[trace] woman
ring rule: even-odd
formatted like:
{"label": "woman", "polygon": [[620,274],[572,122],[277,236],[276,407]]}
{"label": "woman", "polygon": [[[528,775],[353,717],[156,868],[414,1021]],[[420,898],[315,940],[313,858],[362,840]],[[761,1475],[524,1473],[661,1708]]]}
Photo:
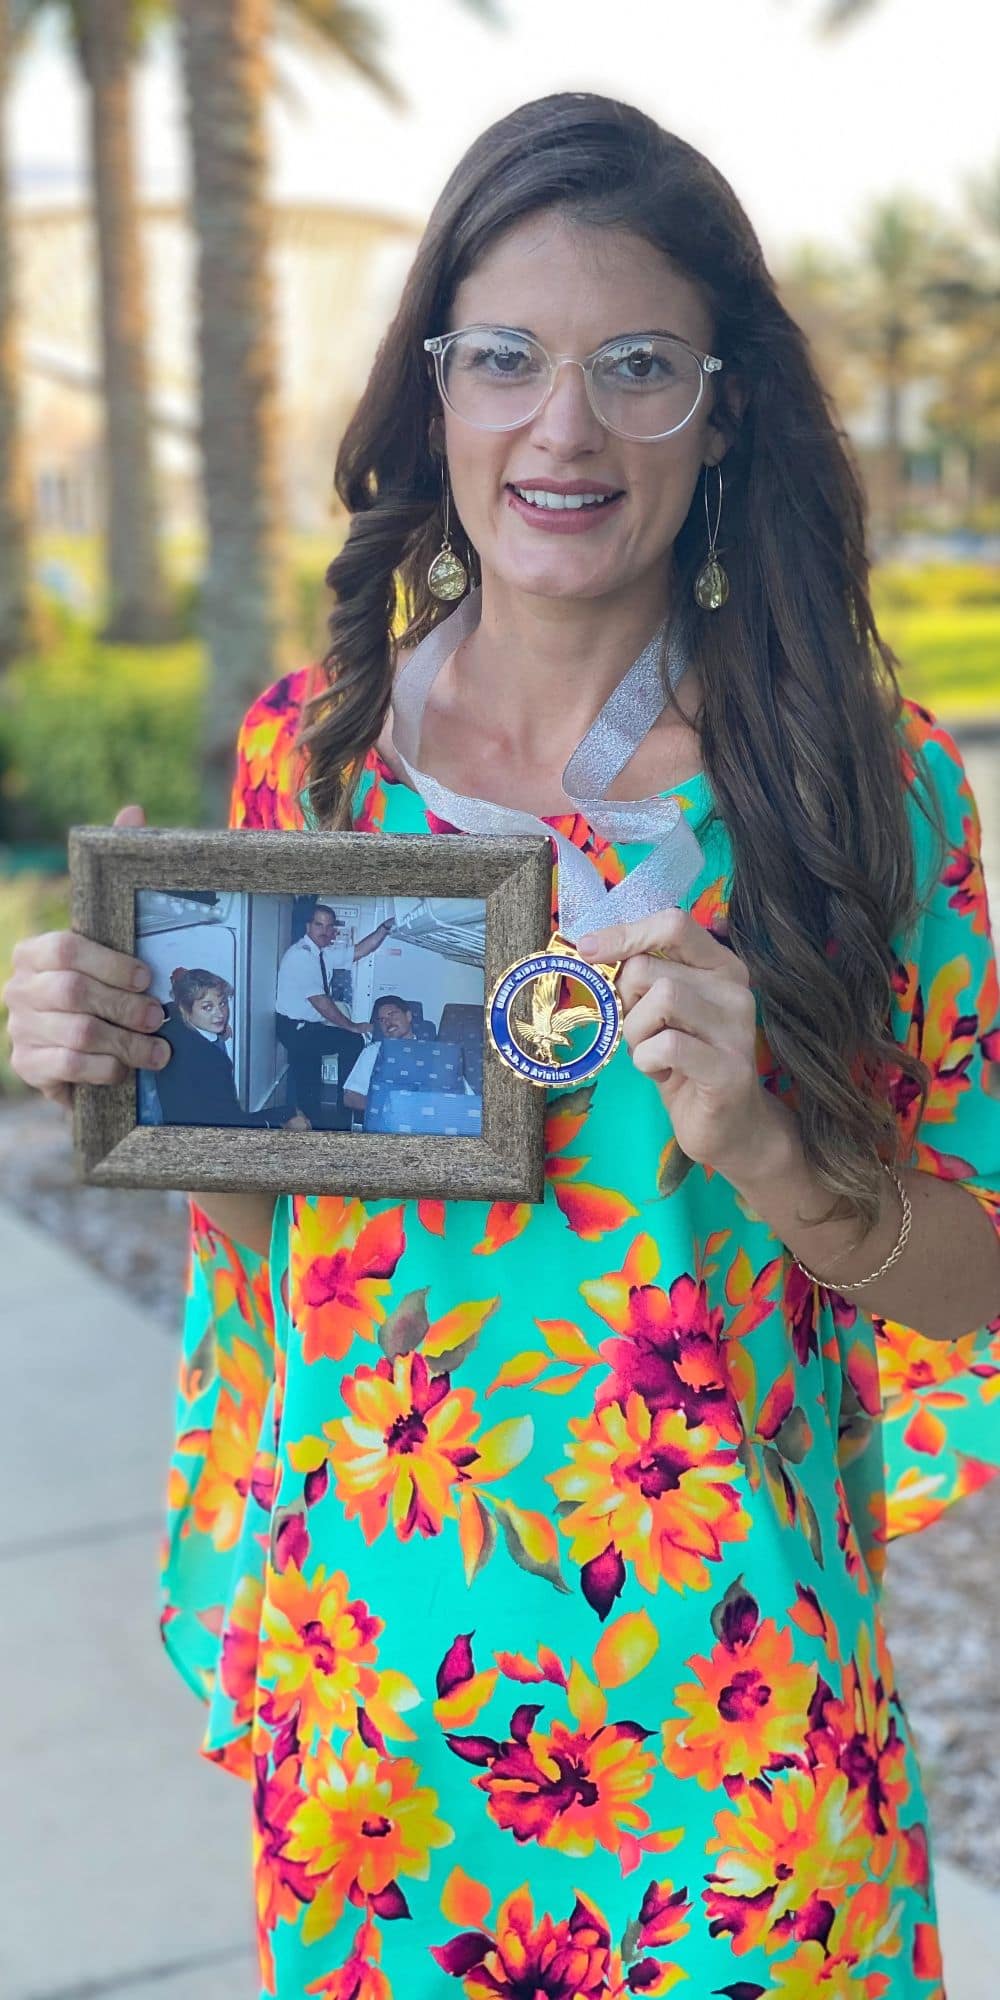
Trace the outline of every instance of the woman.
{"label": "woman", "polygon": [[224,1042],[231,1031],[229,1005],[233,989],[223,977],[201,968],[176,968],[171,976],[171,1000],[174,1008],[159,1032],[172,1051],[169,1065],[156,1076],[155,1086],[164,1122],[230,1125],[243,1122],[245,1116],[236,1096],[232,1060]]}
{"label": "woman", "polygon": [[235,1087],[232,1059],[224,1044],[230,1033],[230,1002],[234,989],[223,977],[201,968],[178,968],[171,974],[171,998],[174,1010],[160,1025],[157,1038],[171,1050],[168,1066],[156,1072],[154,1085],[164,1123],[308,1129],[308,1121],[299,1114],[289,1117],[273,1112],[247,1110],[240,1104]]}
{"label": "woman", "polygon": [[[736,196],[704,158],[624,104],[572,93],[525,106],[478,139],[442,193],[337,462],[351,533],[328,575],[337,600],[326,672],[285,680],[251,711],[242,736],[234,822],[425,832],[443,825],[408,781],[392,731],[394,675],[440,622],[456,553],[473,583],[424,713],[416,765],[456,797],[533,811],[617,885],[647,853],[608,842],[574,812],[561,775],[614,689],[662,626],[677,688],[610,784],[609,799],[675,799],[703,859],[680,903],[574,941],[599,964],[620,960],[626,1039],[593,1083],[548,1102],[549,1188],[543,1205],[220,1199],[198,1218],[164,1633],[184,1672],[211,1700],[207,1751],[252,1778],[262,1991],[292,1998],[590,2000],[665,1991],[686,1974],[691,1994],[940,1996],[925,1805],[877,1609],[886,1508],[875,1321],[889,1386],[917,1417],[919,1383],[947,1381],[966,1467],[991,1455],[974,1347],[987,1369],[1000,1310],[1000,1108],[987,1092],[997,994],[972,799],[954,742],[926,711],[902,701],[868,601],[861,495],[801,333],[785,312]],[[19,1069],[51,1092],[146,1057],[138,1014],[122,960],[66,939],[23,947],[11,1004]],[[935,1453],[936,1501],[909,1471],[895,1487],[914,1525],[960,1487],[942,1420],[926,1412],[913,1449]],[[400,645],[387,628],[399,578],[413,615]],[[215,1341],[220,1375],[208,1388],[200,1359]]]}

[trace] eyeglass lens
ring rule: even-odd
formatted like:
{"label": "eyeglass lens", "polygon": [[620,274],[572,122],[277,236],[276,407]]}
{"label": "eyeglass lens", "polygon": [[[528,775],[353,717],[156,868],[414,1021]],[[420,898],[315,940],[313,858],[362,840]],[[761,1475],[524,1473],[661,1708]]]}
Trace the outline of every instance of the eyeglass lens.
{"label": "eyeglass lens", "polygon": [[[686,345],[665,336],[626,337],[603,348],[594,360],[591,375],[592,402],[602,419],[618,433],[641,440],[662,436],[685,424],[696,406],[701,388],[702,364]],[[455,413],[470,423],[495,430],[511,428],[530,420],[544,401],[553,371],[545,350],[534,339],[497,329],[477,328],[461,331],[450,342],[441,358],[444,395]]]}

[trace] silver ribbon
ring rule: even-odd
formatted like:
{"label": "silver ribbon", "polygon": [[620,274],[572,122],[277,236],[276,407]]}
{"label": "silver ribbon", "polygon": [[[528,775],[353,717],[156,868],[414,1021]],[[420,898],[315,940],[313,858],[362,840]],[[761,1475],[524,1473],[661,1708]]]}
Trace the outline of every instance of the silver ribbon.
{"label": "silver ribbon", "polygon": [[[654,842],[653,851],[621,882],[608,890],[593,863],[572,842],[535,814],[458,794],[417,767],[422,721],[431,685],[447,658],[478,625],[481,614],[481,590],[475,590],[419,644],[398,675],[394,686],[392,743],[401,768],[430,811],[462,831],[473,833],[543,834],[556,843],[558,855],[559,930],[570,941],[607,924],[637,920],[655,910],[679,905],[703,867],[703,852],[677,801],[655,796],[633,801],[609,801],[605,794],[667,704],[661,676],[662,626],[606,701],[596,719],[566,765],[561,779],[571,810],[584,816],[598,835],[618,844]],[[674,648],[668,649],[667,670],[672,690],[685,670],[686,660]]]}

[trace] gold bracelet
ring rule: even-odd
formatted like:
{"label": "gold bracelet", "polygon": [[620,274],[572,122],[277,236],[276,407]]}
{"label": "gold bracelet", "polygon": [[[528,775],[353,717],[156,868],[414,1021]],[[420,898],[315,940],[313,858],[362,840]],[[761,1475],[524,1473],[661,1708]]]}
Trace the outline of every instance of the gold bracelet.
{"label": "gold bracelet", "polygon": [[795,1263],[811,1281],[828,1290],[840,1292],[849,1291],[872,1282],[884,1274],[899,1258],[909,1236],[912,1212],[909,1198],[906,1191],[894,1170],[884,1162],[879,1163],[894,1182],[902,1202],[902,1223],[896,1243],[890,1254],[877,1270],[864,1278],[840,1284],[820,1277],[810,1271],[796,1258]]}

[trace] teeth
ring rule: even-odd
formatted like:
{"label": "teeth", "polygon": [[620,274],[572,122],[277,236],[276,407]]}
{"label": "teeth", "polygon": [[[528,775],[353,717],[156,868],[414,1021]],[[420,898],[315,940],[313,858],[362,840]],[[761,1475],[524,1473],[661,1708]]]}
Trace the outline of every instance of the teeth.
{"label": "teeth", "polygon": [[525,491],[515,486],[513,490],[528,504],[554,510],[575,510],[585,506],[605,504],[613,496],[600,494],[561,494],[541,490]]}

